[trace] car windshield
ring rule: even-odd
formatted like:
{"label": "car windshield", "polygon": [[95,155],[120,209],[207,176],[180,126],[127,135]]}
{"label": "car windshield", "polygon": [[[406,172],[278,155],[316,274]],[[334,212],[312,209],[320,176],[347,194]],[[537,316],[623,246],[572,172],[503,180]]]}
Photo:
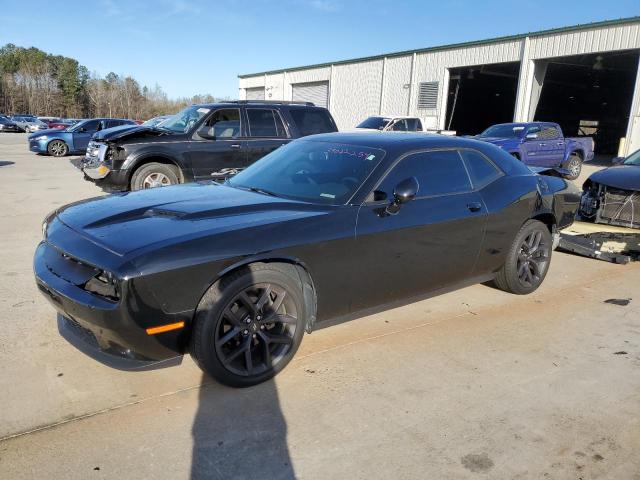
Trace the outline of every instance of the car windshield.
{"label": "car windshield", "polygon": [[495,125],[487,129],[480,134],[479,137],[490,137],[513,138],[517,138],[521,137],[524,131],[525,127],[521,125],[506,124],[504,125]]}
{"label": "car windshield", "polygon": [[361,146],[305,140],[297,140],[272,152],[228,181],[229,185],[236,188],[253,190],[270,195],[321,204],[340,205],[345,204],[353,195],[385,156],[385,152],[379,149]]}
{"label": "car windshield", "polygon": [[189,130],[205,115],[212,109],[200,106],[189,106],[168,119],[160,125],[160,128],[177,133],[185,133]]}
{"label": "car windshield", "polygon": [[640,166],[640,149],[625,159],[623,163],[625,165],[629,165]]}
{"label": "car windshield", "polygon": [[381,130],[391,121],[391,118],[383,117],[369,117],[359,124],[356,128],[361,128]]}

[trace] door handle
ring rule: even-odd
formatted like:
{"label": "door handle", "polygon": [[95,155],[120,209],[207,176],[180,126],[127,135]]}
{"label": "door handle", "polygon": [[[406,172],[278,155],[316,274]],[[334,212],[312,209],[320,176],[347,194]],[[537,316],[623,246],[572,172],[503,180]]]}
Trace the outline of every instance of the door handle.
{"label": "door handle", "polygon": [[466,205],[470,212],[477,212],[481,210],[482,208],[482,207],[481,203],[477,202],[472,202]]}
{"label": "door handle", "polygon": [[239,148],[242,146],[239,144],[231,144],[230,147],[233,148]]}
{"label": "door handle", "polygon": [[564,142],[558,142],[559,147],[560,146],[564,145]]}
{"label": "door handle", "polygon": [[539,146],[546,146],[546,143],[540,143]]}

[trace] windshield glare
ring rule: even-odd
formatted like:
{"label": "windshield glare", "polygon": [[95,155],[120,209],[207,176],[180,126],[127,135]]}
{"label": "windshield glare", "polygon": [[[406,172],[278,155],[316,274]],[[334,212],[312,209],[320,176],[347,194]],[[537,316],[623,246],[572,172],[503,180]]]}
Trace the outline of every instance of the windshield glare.
{"label": "windshield glare", "polygon": [[235,188],[259,189],[277,196],[321,204],[341,205],[347,202],[381,161],[385,154],[383,150],[362,146],[304,140],[298,140],[277,149],[231,179],[227,183]]}
{"label": "windshield glare", "polygon": [[210,108],[198,106],[192,106],[186,108],[158,125],[161,129],[169,130],[176,133],[185,133],[191,129],[200,119],[210,111]]}
{"label": "windshield glare", "polygon": [[487,129],[478,136],[483,137],[489,137],[516,138],[521,137],[524,132],[524,127],[520,125],[514,125],[509,124],[505,125],[495,125]]}
{"label": "windshield glare", "polygon": [[379,117],[369,117],[359,124],[356,128],[360,128],[375,129],[382,130],[391,120],[391,118]]}
{"label": "windshield glare", "polygon": [[640,166],[640,149],[625,159],[623,163],[625,165],[629,165]]}

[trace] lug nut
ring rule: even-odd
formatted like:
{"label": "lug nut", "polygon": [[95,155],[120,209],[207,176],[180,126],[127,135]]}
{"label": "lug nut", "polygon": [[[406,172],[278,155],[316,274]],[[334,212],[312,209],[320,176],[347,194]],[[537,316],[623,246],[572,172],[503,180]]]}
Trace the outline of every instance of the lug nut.
{"label": "lug nut", "polygon": [[245,329],[243,332],[244,335],[247,335],[249,333],[248,330]]}
{"label": "lug nut", "polygon": [[251,321],[249,317],[248,316],[245,320],[246,325],[247,324],[251,323]]}
{"label": "lug nut", "polygon": [[260,321],[261,320],[261,316],[259,315],[257,315],[256,318],[257,321]]}
{"label": "lug nut", "polygon": [[261,325],[260,328],[262,330],[264,330],[265,327],[263,326],[265,325]]}
{"label": "lug nut", "polygon": [[253,338],[255,339],[256,338],[256,334],[253,334]]}

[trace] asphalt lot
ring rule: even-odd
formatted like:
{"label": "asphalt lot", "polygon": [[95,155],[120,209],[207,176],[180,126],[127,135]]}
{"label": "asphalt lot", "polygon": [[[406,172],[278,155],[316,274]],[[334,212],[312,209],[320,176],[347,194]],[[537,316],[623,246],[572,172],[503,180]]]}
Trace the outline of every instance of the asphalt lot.
{"label": "asphalt lot", "polygon": [[[72,158],[56,159],[30,154],[23,134],[0,134],[0,365],[0,478],[379,478],[640,479],[640,264],[619,266],[555,252],[549,274],[541,289],[527,297],[515,297],[482,284],[326,328],[306,336],[295,360],[274,381],[239,391],[222,387],[203,377],[189,357],[171,368],[137,373],[111,370],[80,353],[58,336],[55,313],[36,290],[31,271],[32,254],[41,236],[41,220],[52,208],[101,193],[71,165]],[[587,166],[585,176],[596,167]]]}

